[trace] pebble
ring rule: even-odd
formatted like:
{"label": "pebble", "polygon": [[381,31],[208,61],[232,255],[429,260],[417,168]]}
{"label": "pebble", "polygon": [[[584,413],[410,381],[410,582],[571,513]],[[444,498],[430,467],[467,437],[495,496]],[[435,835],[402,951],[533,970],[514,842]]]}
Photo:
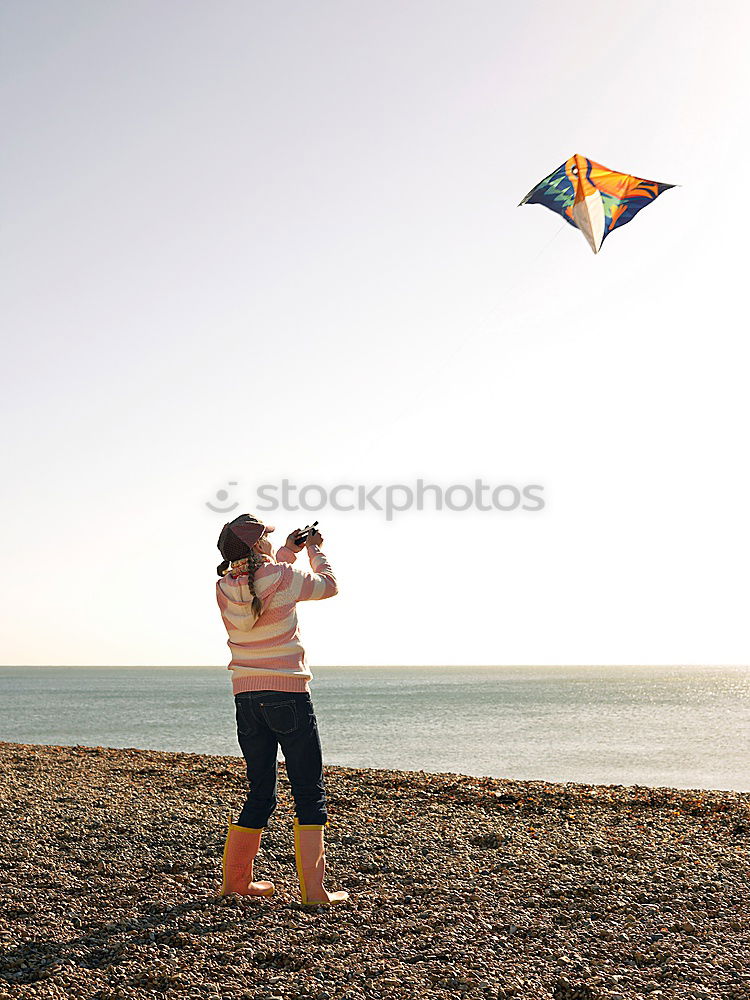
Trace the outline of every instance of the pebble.
{"label": "pebble", "polygon": [[[278,804],[256,861],[256,877],[273,879],[277,890],[272,898],[217,897],[227,813],[241,807],[246,783],[242,758],[120,749],[0,744],[0,874],[6,884],[0,916],[0,984],[0,1000],[61,1000],[70,995],[116,1000],[164,995],[196,1000],[313,1000],[464,996],[496,1000],[627,1000],[643,995],[658,1000],[723,1000],[750,994],[750,910],[746,892],[750,793],[531,781],[326,766],[329,811],[326,886],[350,890],[347,904],[310,911],[300,906],[292,836],[293,803],[282,768]],[[25,817],[24,845],[18,846],[18,817]]]}

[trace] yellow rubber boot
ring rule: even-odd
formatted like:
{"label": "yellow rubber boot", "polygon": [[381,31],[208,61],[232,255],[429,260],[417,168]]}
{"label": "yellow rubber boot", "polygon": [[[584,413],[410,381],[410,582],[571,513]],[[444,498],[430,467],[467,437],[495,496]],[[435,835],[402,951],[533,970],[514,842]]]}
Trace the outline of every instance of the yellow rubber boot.
{"label": "yellow rubber boot", "polygon": [[303,905],[313,905],[330,904],[347,900],[350,894],[345,891],[328,892],[323,885],[325,870],[324,825],[301,825],[295,816],[294,821],[295,853],[297,870],[300,884]]}
{"label": "yellow rubber boot", "polygon": [[253,881],[253,863],[259,848],[263,828],[247,828],[232,823],[230,814],[228,831],[223,856],[223,878],[220,894],[222,896],[232,893],[254,896],[271,896],[274,891],[274,884],[268,881]]}

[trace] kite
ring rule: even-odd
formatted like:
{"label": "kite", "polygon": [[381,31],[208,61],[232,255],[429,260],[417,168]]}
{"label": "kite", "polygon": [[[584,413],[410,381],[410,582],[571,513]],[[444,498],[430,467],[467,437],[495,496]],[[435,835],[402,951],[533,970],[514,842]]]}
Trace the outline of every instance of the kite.
{"label": "kite", "polygon": [[576,153],[531,190],[520,204],[541,204],[559,214],[570,224],[582,232],[594,253],[598,253],[606,236],[616,228],[626,224],[643,208],[650,204],[662,193],[676,185],[652,181],[613,171]]}

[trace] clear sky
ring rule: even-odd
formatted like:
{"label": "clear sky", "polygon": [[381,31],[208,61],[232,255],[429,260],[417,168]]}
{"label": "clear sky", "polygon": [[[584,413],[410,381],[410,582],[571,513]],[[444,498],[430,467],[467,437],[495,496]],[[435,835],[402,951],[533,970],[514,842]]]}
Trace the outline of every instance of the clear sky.
{"label": "clear sky", "polygon": [[[241,511],[255,509],[259,484],[467,484],[541,484],[546,505],[541,511],[404,511],[389,521],[378,511],[276,512],[277,537],[317,516],[341,590],[335,600],[300,608],[302,635],[314,673],[316,664],[747,663],[749,525],[747,255],[744,170],[749,159],[747,42],[750,10],[746,2],[602,2],[579,9],[557,3],[314,0],[308,3],[17,0],[2,5],[3,204],[2,323],[3,478],[0,505],[3,664],[226,664],[226,637],[214,598],[217,534],[228,517],[205,506],[224,488]],[[583,237],[542,206],[516,206],[532,186],[574,153],[646,178],[677,184],[592,254]]]}

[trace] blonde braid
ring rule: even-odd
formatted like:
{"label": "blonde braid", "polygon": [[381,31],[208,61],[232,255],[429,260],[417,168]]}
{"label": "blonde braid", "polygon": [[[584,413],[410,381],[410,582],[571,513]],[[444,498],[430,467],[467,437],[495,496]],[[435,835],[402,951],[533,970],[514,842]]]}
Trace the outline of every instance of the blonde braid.
{"label": "blonde braid", "polygon": [[255,592],[254,581],[254,577],[257,570],[264,562],[261,556],[252,549],[247,556],[240,560],[233,562],[230,570],[232,577],[238,577],[243,575],[247,575],[247,585],[252,596],[252,610],[258,618],[262,610],[262,602]]}
{"label": "blonde braid", "polygon": [[253,597],[252,608],[258,618],[262,610],[262,603],[260,599],[255,593],[254,578],[256,570],[263,564],[262,558],[257,554],[251,551],[251,555],[252,563],[249,567],[248,578],[248,586]]}

